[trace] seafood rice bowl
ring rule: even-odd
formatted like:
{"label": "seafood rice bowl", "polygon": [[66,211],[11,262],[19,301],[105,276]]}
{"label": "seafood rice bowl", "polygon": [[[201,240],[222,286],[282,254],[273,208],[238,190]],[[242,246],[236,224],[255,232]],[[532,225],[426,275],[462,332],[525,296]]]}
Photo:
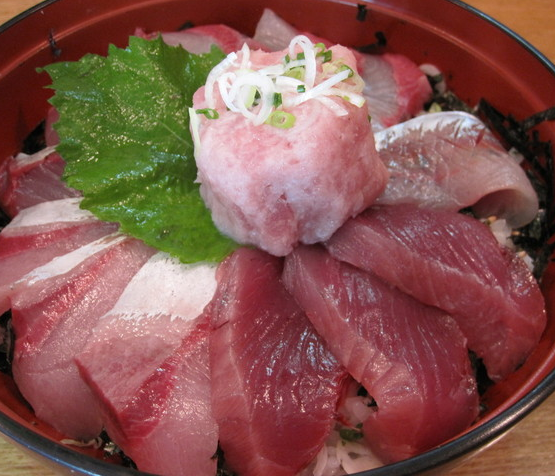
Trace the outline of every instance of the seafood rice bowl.
{"label": "seafood rice bowl", "polygon": [[[0,145],[0,244],[1,364],[0,431],[57,469],[83,474],[232,476],[281,475],[285,476],[396,475],[447,470],[504,434],[555,390],[555,319],[553,314],[554,163],[555,67],[495,22],[456,0],[407,6],[394,0],[378,3],[307,0],[207,2],[152,0],[137,5],[127,0],[101,1],[85,7],[77,0],[45,1],[0,29],[0,44],[7,53],[0,63],[3,141]],[[491,53],[483,43],[484,37],[505,47]],[[462,32],[451,21],[469,26]]]}

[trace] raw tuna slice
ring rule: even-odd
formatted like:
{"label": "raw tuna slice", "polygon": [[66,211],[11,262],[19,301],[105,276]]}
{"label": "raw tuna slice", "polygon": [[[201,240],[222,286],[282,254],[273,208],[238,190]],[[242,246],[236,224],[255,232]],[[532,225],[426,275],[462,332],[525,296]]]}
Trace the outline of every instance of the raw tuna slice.
{"label": "raw tuna slice", "polygon": [[270,51],[278,51],[287,48],[292,38],[293,38],[301,32],[279,16],[271,9],[265,8],[257,24],[253,39],[266,47]]}
{"label": "raw tuna slice", "polygon": [[376,134],[376,146],[391,175],[386,189],[376,202],[388,205],[404,203],[414,203],[420,206],[457,211],[472,205],[479,216],[486,217],[493,215],[506,219],[512,227],[521,226],[531,221],[538,213],[538,198],[524,171],[513,157],[508,154],[499,142],[482,122],[474,116],[463,112],[443,112],[420,116]]}
{"label": "raw tuna slice", "polygon": [[118,234],[106,237],[55,259],[27,274],[25,285],[19,287],[12,296],[12,322],[16,339],[12,369],[15,381],[22,394],[33,408],[38,417],[69,437],[77,439],[89,439],[98,435],[102,427],[100,415],[91,392],[79,376],[73,357],[84,347],[97,320],[113,306],[128,282],[154,251],[137,240]]}
{"label": "raw tuna slice", "polygon": [[80,373],[92,390],[100,406],[105,426],[110,437],[137,465],[140,470],[168,476],[212,476],[216,473],[217,427],[211,413],[208,344],[209,327],[206,319],[197,319],[211,298],[216,288],[215,267],[206,265],[184,265],[159,252],[151,258],[132,279],[113,308],[100,319],[82,352],[76,358]]}
{"label": "raw tuna slice", "polygon": [[15,216],[19,211],[30,206],[47,201],[80,196],[79,192],[74,189],[67,187],[61,178],[66,162],[50,147],[31,155],[21,153],[4,161],[0,165],[0,207],[11,217]]}
{"label": "raw tuna slice", "polygon": [[[363,54],[353,50],[357,60],[358,71],[365,83],[363,94],[367,101],[374,131],[378,131],[408,119],[423,110],[424,105],[431,97],[432,89],[426,76],[414,62],[403,55],[387,53],[380,55],[373,55]],[[301,32],[277,15],[271,9],[265,9],[258,23],[253,38],[271,51],[275,51],[286,48],[292,38]],[[328,40],[308,34],[309,38],[316,42],[321,41],[329,47],[332,43]]]}
{"label": "raw tuna slice", "polygon": [[232,469],[243,476],[273,475],[294,475],[314,458],[322,446],[331,429],[337,405],[346,373],[327,349],[302,311],[284,288],[280,280],[282,264],[280,260],[257,250],[241,248],[225,261],[218,270],[218,289],[211,307],[212,323],[215,328],[210,343],[213,409],[220,431],[220,442],[226,462]]}
{"label": "raw tuna slice", "polygon": [[[300,34],[305,35],[314,43],[323,43],[327,47],[331,47],[334,43],[324,38],[315,35],[310,32],[302,31],[298,30],[283,19],[270,9],[265,8],[257,24],[253,40],[264,47],[268,51],[278,51],[287,48],[292,38]],[[353,51],[358,57],[359,53]]]}
{"label": "raw tuna slice", "polygon": [[65,254],[97,239],[115,232],[118,228],[117,224],[100,221],[89,212],[79,208],[80,199],[71,198],[42,203],[26,209],[17,215],[0,233],[0,312],[6,312],[9,307],[9,296],[19,281],[25,274],[38,267],[47,263],[57,256]]}
{"label": "raw tuna slice", "polygon": [[438,445],[468,427],[478,415],[478,394],[466,347],[466,340],[454,320],[442,311],[422,304],[371,274],[334,259],[319,245],[299,247],[287,257],[283,277],[286,288],[290,291],[335,355],[355,379],[362,384],[376,402],[378,408],[364,422],[363,429],[365,437],[373,451],[385,462],[392,462],[408,458]]}
{"label": "raw tuna slice", "polygon": [[458,213],[421,209],[408,205],[372,208],[347,223],[326,245],[334,257],[376,274],[388,282],[425,303],[445,310],[455,318],[468,339],[469,347],[482,358],[491,379],[499,381],[523,363],[538,342],[546,323],[543,297],[526,264],[509,249],[500,246],[488,227],[477,220]]}
{"label": "raw tuna slice", "polygon": [[[172,32],[161,32],[163,41],[172,46],[180,45],[186,50],[195,54],[208,53],[213,45],[218,46],[225,53],[229,53],[240,50],[244,43],[255,49],[264,48],[259,43],[228,26],[220,24],[213,25],[203,25]],[[156,37],[159,33],[147,33],[143,29],[137,28],[134,35],[148,39]]]}
{"label": "raw tuna slice", "polygon": [[431,98],[432,90],[429,82],[426,76],[411,59],[399,54],[385,53],[381,55],[362,55],[359,61],[359,69],[361,76],[365,82],[365,88],[363,93],[369,104],[369,111],[372,121],[372,126],[375,132],[407,120],[422,111],[425,103]]}

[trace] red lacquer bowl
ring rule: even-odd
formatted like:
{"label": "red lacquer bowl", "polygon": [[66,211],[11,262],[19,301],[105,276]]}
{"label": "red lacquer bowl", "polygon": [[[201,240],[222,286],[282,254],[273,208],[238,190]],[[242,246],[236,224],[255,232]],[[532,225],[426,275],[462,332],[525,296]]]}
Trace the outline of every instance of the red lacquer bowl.
{"label": "red lacquer bowl", "polygon": [[[272,0],[141,0],[50,0],[39,5],[0,27],[0,131],[0,159],[19,151],[23,140],[45,116],[50,90],[44,89],[48,75],[35,73],[36,68],[58,60],[76,60],[86,53],[106,54],[109,42],[123,47],[138,25],[150,30],[175,30],[188,21],[196,24],[225,23],[247,34],[252,34],[263,9],[267,6],[298,28],[343,44],[357,46],[374,43],[378,32],[382,32],[388,40],[383,51],[404,53],[418,63],[430,62],[435,64],[447,75],[449,86],[464,100],[473,105],[483,97],[504,113],[524,118],[555,105],[555,67],[539,53],[504,27],[457,0],[429,0],[418,2],[411,0]],[[484,396],[488,411],[478,423],[459,436],[437,448],[409,460],[361,474],[390,476],[442,471],[466,458],[504,434],[555,390],[555,269],[551,265],[541,279],[549,314],[548,326],[538,347],[526,364],[508,379],[490,388]],[[64,437],[35,418],[9,377],[0,374],[0,432],[57,469],[71,474],[104,475],[121,475],[142,474],[109,461],[93,449],[76,450],[57,443]],[[555,142],[555,126],[544,123],[537,128],[543,140]],[[366,7],[366,20],[356,20],[361,7],[356,4]]]}

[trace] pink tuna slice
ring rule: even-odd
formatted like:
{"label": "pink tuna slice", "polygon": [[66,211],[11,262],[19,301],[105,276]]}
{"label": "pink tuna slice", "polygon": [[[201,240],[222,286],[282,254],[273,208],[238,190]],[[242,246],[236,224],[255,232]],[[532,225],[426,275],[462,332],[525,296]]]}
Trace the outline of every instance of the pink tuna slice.
{"label": "pink tuna slice", "polygon": [[351,375],[366,388],[377,404],[377,410],[368,417],[363,426],[364,435],[374,453],[386,463],[405,459],[436,446],[467,428],[478,415],[479,403],[477,390],[466,348],[466,340],[454,320],[438,309],[426,306],[380,280],[376,276],[334,259],[319,245],[298,247],[292,254],[286,257],[283,279],[286,287],[293,295],[330,348]]}
{"label": "pink tuna slice", "polygon": [[0,313],[9,310],[9,297],[18,286],[25,275],[34,269],[49,262],[55,257],[63,255],[97,239],[112,233],[119,229],[117,224],[100,221],[89,212],[79,208],[80,199],[71,198],[42,203],[26,209],[17,215],[0,233]]}
{"label": "pink tuna slice", "polygon": [[138,241],[118,234],[100,239],[57,258],[28,274],[24,284],[15,291],[12,297],[12,322],[16,338],[12,370],[16,384],[23,395],[33,408],[38,417],[69,437],[77,439],[87,439],[98,436],[102,428],[102,422],[92,394],[80,377],[73,360],[75,355],[82,350],[99,317],[112,307],[128,282],[154,251]]}
{"label": "pink tuna slice", "polygon": [[[252,39],[269,51],[278,51],[287,48],[292,38],[301,34],[306,36],[314,43],[322,43],[327,47],[331,47],[334,43],[327,39],[317,36],[310,32],[302,31],[298,30],[291,25],[269,8],[265,8],[258,22]],[[361,54],[353,51],[357,56]]]}
{"label": "pink tuna slice", "polygon": [[[208,53],[213,45],[219,47],[225,54],[240,50],[244,43],[254,49],[262,49],[262,45],[247,36],[228,26],[221,24],[214,24],[210,25],[201,25],[173,32],[161,32],[162,40],[171,46],[175,46],[179,45],[189,52],[196,54]],[[160,33],[149,33],[138,27],[135,32],[135,36],[150,39],[154,38]]]}
{"label": "pink tuna slice", "polygon": [[443,309],[454,317],[467,338],[469,347],[482,358],[491,379],[499,381],[521,365],[537,344],[546,324],[546,317],[543,297],[536,282],[523,260],[508,249],[499,244],[487,226],[475,219],[458,213],[421,209],[408,205],[386,207],[374,207],[345,224],[326,244],[334,257],[373,273],[424,303]]}
{"label": "pink tuna slice", "polygon": [[21,153],[2,162],[0,166],[0,204],[2,208],[10,217],[14,217],[21,210],[42,202],[80,196],[80,192],[66,186],[60,179],[65,166],[65,161],[50,147],[31,155]]}
{"label": "pink tuna slice", "polygon": [[[378,131],[408,119],[423,110],[424,104],[431,98],[432,89],[426,76],[413,61],[403,55],[388,53],[381,55],[368,55],[352,50],[357,59],[358,72],[366,83],[363,93],[367,101],[374,131]],[[292,38],[302,33],[269,9],[265,9],[258,23],[253,38],[271,51],[275,51],[286,48]],[[302,32],[315,42],[322,42],[329,47],[333,42]]]}
{"label": "pink tuna slice", "polygon": [[495,216],[506,219],[511,226],[518,227],[529,223],[538,213],[538,198],[522,167],[507,152],[483,123],[475,116],[462,112],[442,112],[421,116],[390,128],[376,134],[376,146],[390,173],[390,179],[385,190],[376,203],[387,205],[411,203],[426,207],[457,211],[472,205],[477,214],[482,217]]}
{"label": "pink tuna slice", "polygon": [[375,132],[407,120],[423,110],[424,104],[431,98],[432,90],[427,77],[412,60],[400,54],[385,53],[381,55],[361,55],[359,62],[359,72],[366,84],[363,93],[369,103],[369,110],[372,120],[372,126]]}
{"label": "pink tuna slice", "polygon": [[[340,115],[318,100],[312,99],[287,110],[297,118],[293,127],[284,129],[265,124],[254,125],[240,113],[227,111],[219,99],[219,119],[208,119],[200,115],[200,147],[194,148],[201,194],[217,227],[239,243],[254,245],[276,256],[285,256],[299,243],[314,243],[327,239],[346,220],[368,207],[385,188],[387,173],[375,150],[373,134],[368,122],[366,106],[358,107],[343,100],[328,98],[331,102],[347,111],[347,115]],[[252,50],[250,57],[253,69],[281,61],[287,52],[267,53]],[[354,67],[354,58],[346,48],[334,47],[334,57],[343,59]],[[204,86],[194,96],[194,109],[206,108]]]}
{"label": "pink tuna slice", "polygon": [[282,264],[280,260],[259,250],[241,248],[221,265],[218,271],[218,288],[210,311],[214,328],[210,346],[213,408],[220,430],[220,442],[227,465],[242,476],[269,475],[276,476],[295,475],[317,455],[331,429],[346,373],[327,349],[302,311],[284,288],[280,280]]}
{"label": "pink tuna slice", "polygon": [[216,289],[215,267],[206,265],[184,265],[162,253],[157,253],[141,269],[130,282],[113,308],[99,320],[83,351],[75,357],[82,376],[92,390],[99,404],[106,429],[110,437],[137,465],[140,470],[168,476],[212,476],[216,473],[217,427],[211,413],[208,347],[209,326],[206,319],[198,318]]}

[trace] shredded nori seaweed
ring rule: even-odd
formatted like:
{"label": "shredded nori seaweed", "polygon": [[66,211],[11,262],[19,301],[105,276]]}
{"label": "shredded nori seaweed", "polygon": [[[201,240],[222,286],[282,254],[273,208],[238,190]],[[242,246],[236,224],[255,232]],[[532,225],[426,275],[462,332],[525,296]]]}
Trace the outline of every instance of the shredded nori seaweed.
{"label": "shredded nori seaweed", "polygon": [[9,311],[0,316],[0,372],[12,376],[13,349],[14,337],[12,328],[11,311]]}
{"label": "shredded nori seaweed", "polygon": [[31,155],[38,152],[46,147],[45,136],[44,137],[45,127],[45,121],[42,121],[30,134],[24,139],[21,151],[26,154]]}
{"label": "shredded nori seaweed", "polygon": [[451,91],[447,91],[443,93],[438,93],[434,86],[441,80],[438,78],[428,76],[428,80],[432,87],[434,92],[431,99],[424,107],[427,110],[435,106],[439,107],[441,111],[463,111],[469,113],[475,112],[472,108]]}
{"label": "shredded nori seaweed", "polygon": [[385,35],[382,31],[377,31],[374,35],[376,39],[376,42],[364,45],[356,48],[356,50],[362,53],[371,54],[376,54],[381,53],[383,49],[387,44],[387,39]]}
{"label": "shredded nori seaweed", "polygon": [[555,106],[519,121],[511,115],[505,115],[483,98],[478,104],[477,113],[492,131],[496,132],[507,149],[513,148],[521,154],[525,160],[523,167],[538,195],[540,210],[539,214],[532,222],[516,231],[511,238],[517,247],[527,252],[534,262],[534,276],[539,280],[552,257],[555,246],[553,238],[555,234],[555,209],[553,184],[554,174],[553,149],[550,141],[543,141],[539,136],[538,131],[533,128],[543,122],[555,120]]}
{"label": "shredded nori seaweed", "polygon": [[491,387],[495,383],[487,376],[487,371],[483,362],[473,351],[469,351],[468,353],[472,368],[476,379],[477,387],[478,392],[480,396],[484,395],[487,389]]}
{"label": "shredded nori seaweed", "polygon": [[217,459],[217,469],[216,476],[237,476],[236,473],[226,468],[225,461],[225,457],[222,448],[218,445],[217,450],[212,459]]}
{"label": "shredded nori seaweed", "polygon": [[364,4],[359,4],[358,3],[357,8],[356,20],[360,22],[364,22],[366,19],[368,12],[367,6]]}

